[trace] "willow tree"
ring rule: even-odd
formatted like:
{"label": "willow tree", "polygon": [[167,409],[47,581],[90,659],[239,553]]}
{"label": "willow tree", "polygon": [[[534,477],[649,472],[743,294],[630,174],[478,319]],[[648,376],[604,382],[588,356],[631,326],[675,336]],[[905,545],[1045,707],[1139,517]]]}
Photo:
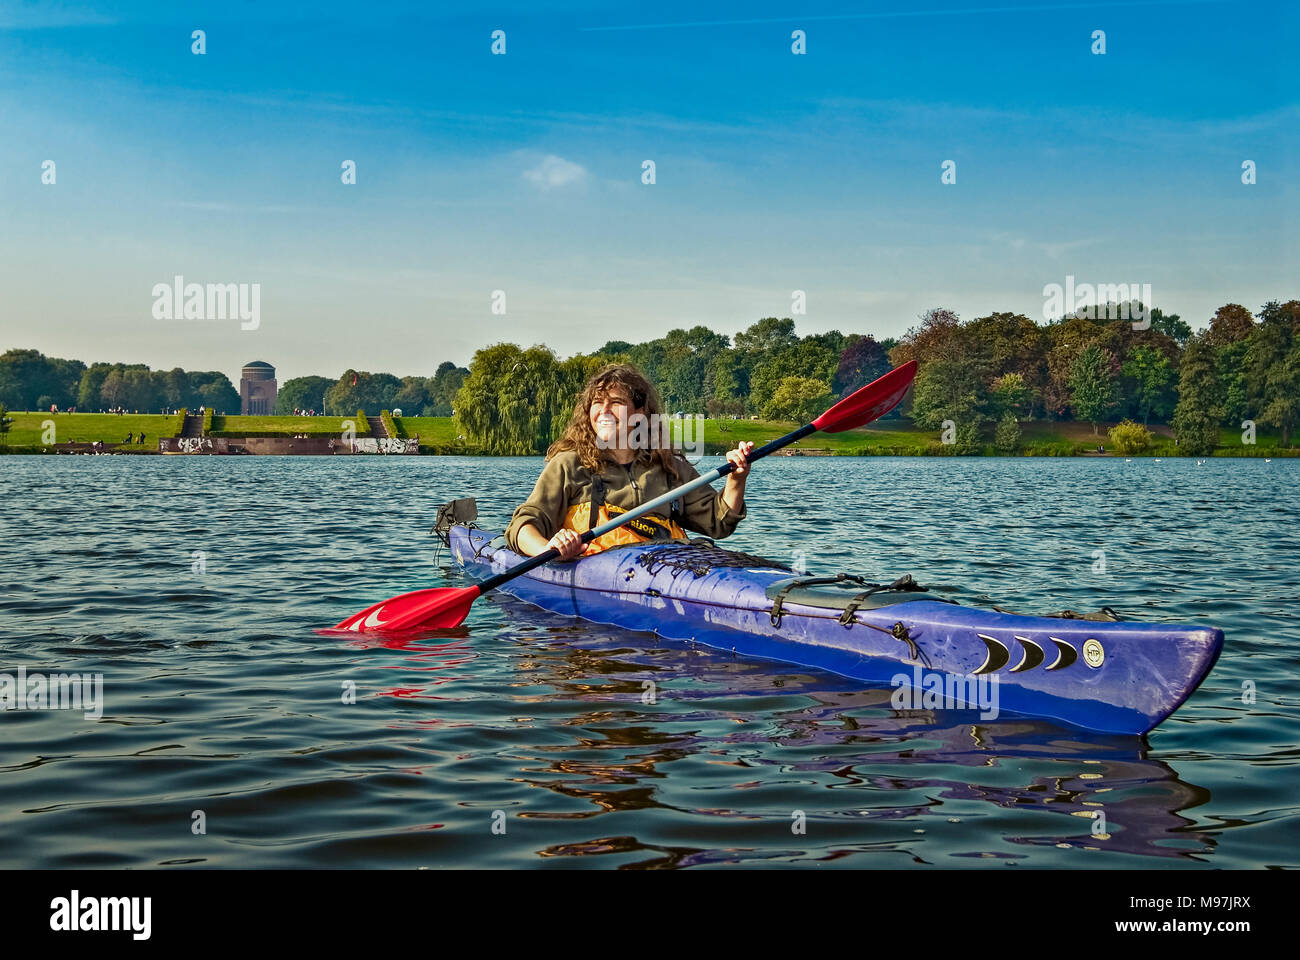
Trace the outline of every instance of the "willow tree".
{"label": "willow tree", "polygon": [[572,414],[577,397],[588,376],[605,363],[605,358],[579,355],[560,362],[549,348],[534,346],[525,350],[514,344],[502,343],[478,350],[470,363],[469,372],[456,396],[456,418],[465,435],[490,455],[540,455],[559,436]]}

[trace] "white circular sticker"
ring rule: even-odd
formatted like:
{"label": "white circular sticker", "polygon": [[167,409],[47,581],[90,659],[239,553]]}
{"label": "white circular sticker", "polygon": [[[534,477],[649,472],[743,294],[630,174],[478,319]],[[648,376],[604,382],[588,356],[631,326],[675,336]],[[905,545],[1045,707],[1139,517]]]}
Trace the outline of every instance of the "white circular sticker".
{"label": "white circular sticker", "polygon": [[1088,666],[1094,668],[1098,668],[1103,664],[1105,656],[1104,649],[1099,641],[1095,639],[1088,639],[1084,644],[1082,648],[1083,657]]}

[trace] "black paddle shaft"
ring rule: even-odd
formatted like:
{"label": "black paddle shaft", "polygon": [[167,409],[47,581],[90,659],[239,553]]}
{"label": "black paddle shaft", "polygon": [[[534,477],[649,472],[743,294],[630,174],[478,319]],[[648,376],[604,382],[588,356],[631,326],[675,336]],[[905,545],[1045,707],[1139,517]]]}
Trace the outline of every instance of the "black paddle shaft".
{"label": "black paddle shaft", "polygon": [[[560,556],[560,551],[551,548],[479,583],[480,596]],[[809,423],[750,452],[746,458],[746,463],[752,463],[817,431],[815,426]],[[735,464],[729,461],[714,471],[720,477],[725,476],[735,470]],[[579,539],[585,544],[603,533],[597,532],[600,528],[584,532]],[[630,521],[640,515],[637,511],[630,511],[619,519]]]}
{"label": "black paddle shaft", "polygon": [[[772,453],[813,433],[817,432],[817,428],[810,422],[788,434],[776,439],[761,447],[754,449],[746,458],[746,463],[752,463]],[[718,474],[725,476],[735,470],[735,464],[729,461],[717,469]]]}

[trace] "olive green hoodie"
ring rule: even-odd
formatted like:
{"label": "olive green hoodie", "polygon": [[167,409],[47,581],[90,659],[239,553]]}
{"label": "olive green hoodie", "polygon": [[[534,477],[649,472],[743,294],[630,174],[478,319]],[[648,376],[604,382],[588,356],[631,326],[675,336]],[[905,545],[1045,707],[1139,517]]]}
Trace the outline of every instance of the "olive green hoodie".
{"label": "olive green hoodie", "polygon": [[[581,462],[575,451],[563,451],[548,461],[528,499],[515,510],[505,535],[510,549],[520,552],[517,541],[518,531],[530,523],[548,540],[562,528],[569,508],[592,499],[592,474]],[[673,479],[643,450],[632,463],[625,466],[608,459],[602,477],[606,487],[605,503],[630,510],[667,492],[700,475],[683,457],[678,459],[679,479]],[[728,537],[747,514],[744,503],[740,512],[731,511],[718,491],[705,485],[684,494],[680,501],[681,525],[687,529],[715,539]]]}

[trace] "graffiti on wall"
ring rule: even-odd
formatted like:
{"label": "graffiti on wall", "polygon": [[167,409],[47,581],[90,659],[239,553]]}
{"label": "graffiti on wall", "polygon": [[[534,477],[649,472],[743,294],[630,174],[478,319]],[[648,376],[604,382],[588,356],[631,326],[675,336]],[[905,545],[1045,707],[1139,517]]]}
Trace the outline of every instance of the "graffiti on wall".
{"label": "graffiti on wall", "polygon": [[351,441],[351,452],[356,453],[411,455],[418,454],[418,441],[413,439],[387,438],[364,438]]}

